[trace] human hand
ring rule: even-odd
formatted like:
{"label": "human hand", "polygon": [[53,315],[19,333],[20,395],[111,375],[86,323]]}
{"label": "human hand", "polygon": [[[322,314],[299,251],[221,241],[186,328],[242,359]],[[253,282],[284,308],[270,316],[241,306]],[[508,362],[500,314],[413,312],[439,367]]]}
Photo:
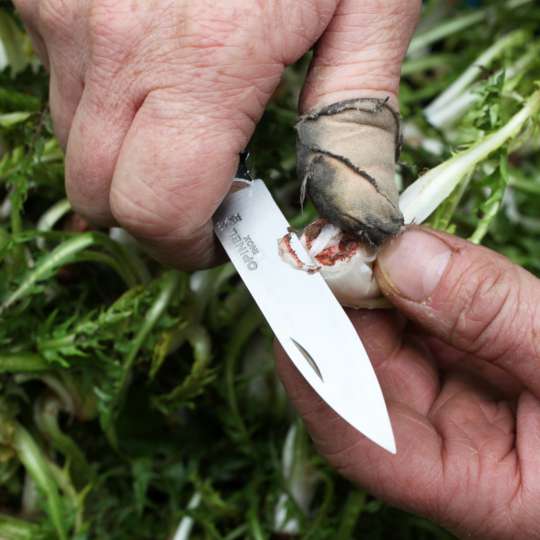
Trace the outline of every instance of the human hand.
{"label": "human hand", "polygon": [[278,368],[289,395],[305,421],[317,448],[340,473],[385,501],[436,520],[461,537],[488,540],[540,539],[538,512],[540,496],[540,280],[498,254],[455,237],[421,228],[412,228],[389,243],[380,253],[375,273],[382,290],[400,312],[349,312],[373,363],[386,398],[396,438],[397,455],[392,455],[367,440],[332,411],[310,388],[281,350],[278,354]]}
{"label": "human hand", "polygon": [[13,0],[31,34],[42,59],[50,71],[50,105],[56,134],[66,150],[66,181],[68,196],[76,211],[97,224],[119,224],[132,233],[160,260],[184,268],[207,266],[214,261],[216,249],[209,220],[229,188],[238,163],[238,153],[245,148],[266,105],[278,83],[285,66],[297,60],[317,42],[315,59],[300,103],[301,112],[356,96],[387,97],[397,107],[396,96],[401,62],[416,22],[421,2],[417,0],[306,0],[218,0],[134,2],[130,0]]}

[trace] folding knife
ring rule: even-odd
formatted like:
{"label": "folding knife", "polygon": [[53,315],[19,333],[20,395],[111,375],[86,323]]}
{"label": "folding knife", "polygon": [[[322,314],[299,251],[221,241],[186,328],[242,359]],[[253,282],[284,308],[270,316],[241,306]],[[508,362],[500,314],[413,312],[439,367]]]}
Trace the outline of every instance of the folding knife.
{"label": "folding knife", "polygon": [[[293,363],[306,380],[327,404],[346,421],[369,439],[392,453],[396,452],[395,440],[383,395],[368,356],[351,322],[322,277],[317,273],[310,273],[296,269],[281,258],[278,247],[279,240],[289,232],[289,224],[262,180],[250,180],[236,178],[234,187],[214,215],[214,231],[277,338]],[[292,247],[302,260],[309,261],[310,257],[296,236],[292,235],[291,241]]]}

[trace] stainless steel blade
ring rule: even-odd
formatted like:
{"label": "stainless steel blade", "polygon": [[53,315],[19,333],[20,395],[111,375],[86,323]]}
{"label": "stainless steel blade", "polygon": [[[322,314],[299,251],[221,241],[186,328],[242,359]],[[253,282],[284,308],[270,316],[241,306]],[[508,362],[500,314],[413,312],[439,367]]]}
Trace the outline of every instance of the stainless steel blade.
{"label": "stainless steel blade", "polygon": [[[299,371],[326,403],[345,420],[371,440],[392,453],[396,452],[395,442],[384,398],[367,354],[351,322],[320,274],[301,271],[284,262],[279,254],[278,242],[288,231],[289,225],[263,181],[256,180],[252,182],[243,182],[243,187],[228,195],[214,216],[214,230],[230,258],[281,344]],[[303,261],[311,259],[294,234],[290,243]]]}

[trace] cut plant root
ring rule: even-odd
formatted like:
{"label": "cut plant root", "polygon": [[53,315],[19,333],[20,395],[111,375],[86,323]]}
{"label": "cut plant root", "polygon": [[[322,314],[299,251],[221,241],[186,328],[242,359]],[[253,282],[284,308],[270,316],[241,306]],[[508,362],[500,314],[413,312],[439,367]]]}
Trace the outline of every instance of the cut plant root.
{"label": "cut plant root", "polygon": [[380,300],[381,294],[373,273],[372,265],[376,258],[376,248],[367,246],[365,242],[353,234],[345,232],[326,220],[321,218],[306,227],[300,237],[300,241],[311,257],[311,261],[304,261],[291,244],[291,231],[279,241],[280,253],[284,261],[296,268],[311,273],[319,271],[343,306],[356,308],[384,307]]}
{"label": "cut plant root", "polygon": [[278,240],[278,244],[279,254],[283,260],[295,268],[310,273],[314,273],[319,271],[321,267],[319,265],[309,262],[303,261],[292,245],[292,235],[295,234],[291,231]]}

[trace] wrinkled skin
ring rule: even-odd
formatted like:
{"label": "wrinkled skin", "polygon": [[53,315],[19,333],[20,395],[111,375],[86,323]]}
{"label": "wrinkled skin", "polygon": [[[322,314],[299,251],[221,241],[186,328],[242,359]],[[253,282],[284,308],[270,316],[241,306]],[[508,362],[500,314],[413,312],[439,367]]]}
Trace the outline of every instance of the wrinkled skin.
{"label": "wrinkled skin", "polygon": [[[422,514],[443,524],[460,537],[485,540],[540,539],[539,507],[540,497],[540,281],[501,256],[452,236],[412,229],[385,246],[377,262],[376,273],[381,290],[400,311],[348,312],[370,355],[385,394],[395,434],[398,452],[394,457],[366,439],[337,416],[313,392],[280,349],[278,353],[278,370],[293,402],[306,423],[318,449],[340,473],[390,503]],[[444,270],[445,253],[450,255]]]}
{"label": "wrinkled skin", "polygon": [[238,162],[238,155],[246,146],[265,107],[279,81],[285,66],[297,60],[318,41],[316,56],[303,93],[300,112],[358,96],[388,98],[395,108],[401,62],[418,18],[421,0],[87,0],[14,0],[43,60],[50,70],[50,102],[56,133],[67,150],[67,193],[76,210],[94,222],[107,225],[117,223],[132,233],[160,260],[187,269],[210,265],[215,259],[216,247],[208,221],[228,190]]}

